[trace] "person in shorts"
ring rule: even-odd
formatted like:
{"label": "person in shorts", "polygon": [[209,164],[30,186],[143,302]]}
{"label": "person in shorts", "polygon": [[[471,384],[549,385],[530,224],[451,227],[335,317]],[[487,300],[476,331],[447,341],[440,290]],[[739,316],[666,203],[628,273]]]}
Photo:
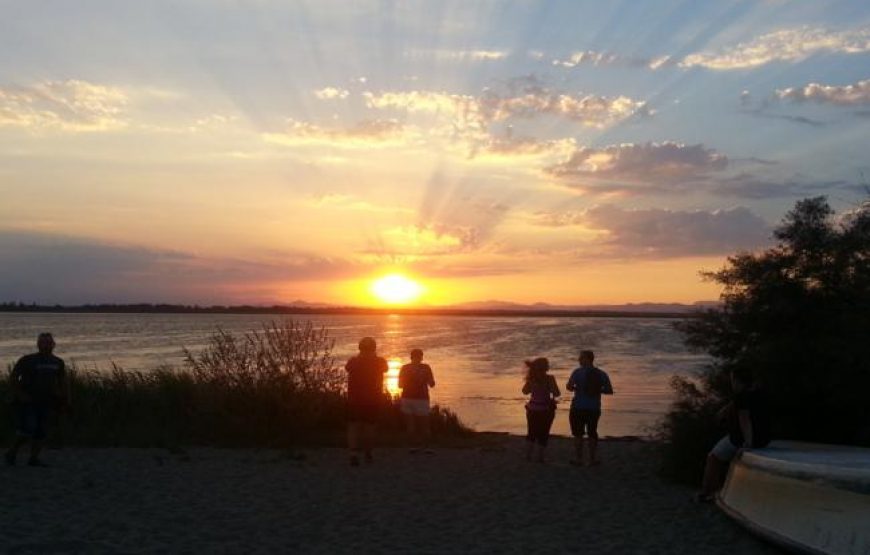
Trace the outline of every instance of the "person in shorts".
{"label": "person in shorts", "polygon": [[[586,465],[590,466],[600,464],[597,451],[598,441],[598,424],[601,414],[601,395],[613,395],[613,389],[608,375],[602,370],[594,366],[594,353],[590,350],[582,350],[578,359],[580,366],[573,371],[566,385],[566,389],[574,393],[569,414],[569,421],[572,435],[575,439],[576,458],[570,462],[576,465]],[[584,436],[588,436],[588,462],[584,462]]]}
{"label": "person in shorts", "polygon": [[375,427],[384,398],[384,375],[387,371],[388,365],[385,359],[377,355],[375,339],[366,336],[358,342],[359,354],[349,359],[345,366],[348,375],[347,392],[347,421],[348,445],[350,452],[350,465],[359,466],[359,453],[363,454],[367,463],[373,460],[372,449],[375,432]]}
{"label": "person in shorts", "polygon": [[423,351],[419,349],[413,349],[410,354],[411,362],[402,366],[398,378],[398,384],[402,391],[400,401],[400,409],[404,416],[408,433],[414,446],[410,452],[415,453],[420,449],[429,454],[433,453],[428,447],[431,434],[429,389],[435,386],[434,376],[431,367],[423,362]]}
{"label": "person in shorts", "polygon": [[759,448],[767,446],[771,439],[771,415],[769,398],[765,389],[754,380],[751,369],[741,367],[733,369],[730,373],[733,398],[719,413],[720,419],[727,423],[728,433],[712,449],[707,457],[701,491],[697,496],[697,500],[705,502],[712,501],[717,491],[722,487],[730,463],[741,449]]}
{"label": "person in shorts", "polygon": [[46,426],[51,413],[67,405],[67,389],[65,365],[63,360],[53,354],[55,343],[51,333],[41,333],[37,340],[38,352],[24,356],[17,361],[10,376],[16,422],[16,439],[5,455],[5,460],[8,465],[15,465],[19,449],[29,442],[30,448],[29,466],[46,466],[39,458],[46,435]]}
{"label": "person in shorts", "polygon": [[526,459],[530,461],[534,459],[541,463],[545,462],[545,452],[556,410],[556,400],[561,394],[554,377],[548,373],[549,369],[549,362],[547,358],[540,357],[530,361],[525,361],[527,372],[522,391],[523,395],[531,395],[526,407],[527,433],[526,440],[527,444]]}

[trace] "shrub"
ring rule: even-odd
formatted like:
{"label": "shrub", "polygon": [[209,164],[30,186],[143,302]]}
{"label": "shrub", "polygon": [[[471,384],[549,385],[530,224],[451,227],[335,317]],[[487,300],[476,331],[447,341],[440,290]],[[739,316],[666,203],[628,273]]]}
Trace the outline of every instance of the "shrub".
{"label": "shrub", "polygon": [[[124,370],[113,364],[108,372],[82,371],[72,366],[68,371],[69,390],[73,411],[61,418],[60,434],[53,441],[81,445],[105,446],[170,447],[182,445],[285,447],[308,444],[343,445],[345,416],[345,374],[332,357],[333,343],[326,330],[288,320],[267,324],[260,330],[235,337],[218,328],[201,352],[195,353],[185,349],[184,367],[180,368],[162,367],[146,372]],[[382,427],[390,444],[403,441],[397,407],[385,393]],[[468,431],[449,410],[434,408],[433,413],[433,432],[442,435],[463,434]],[[2,418],[0,435],[12,436],[11,418]],[[9,397],[8,380],[0,380],[0,399]]]}

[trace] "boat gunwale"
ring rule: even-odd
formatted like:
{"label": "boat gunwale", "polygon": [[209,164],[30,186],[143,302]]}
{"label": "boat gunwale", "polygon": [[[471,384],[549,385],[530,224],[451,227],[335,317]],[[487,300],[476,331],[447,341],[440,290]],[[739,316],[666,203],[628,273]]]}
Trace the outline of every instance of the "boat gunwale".
{"label": "boat gunwale", "polygon": [[[767,456],[766,448],[751,450],[744,450],[734,462],[759,471],[788,478],[804,481],[808,481],[861,495],[870,495],[870,468],[866,469],[833,465],[829,464],[795,461]],[[801,443],[788,443],[784,442],[772,447],[781,449],[793,445],[792,451],[801,451]],[[820,451],[820,449],[810,449],[804,448],[803,451]],[[844,447],[831,445],[835,449]],[[868,456],[870,456],[870,449],[866,449]]]}

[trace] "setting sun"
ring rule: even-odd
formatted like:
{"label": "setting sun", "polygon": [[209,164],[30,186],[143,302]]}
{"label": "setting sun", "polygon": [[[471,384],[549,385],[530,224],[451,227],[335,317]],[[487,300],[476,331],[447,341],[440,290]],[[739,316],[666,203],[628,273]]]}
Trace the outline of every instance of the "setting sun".
{"label": "setting sun", "polygon": [[373,282],[371,286],[371,290],[375,297],[383,302],[391,304],[404,304],[412,302],[418,299],[423,292],[423,288],[419,283],[400,274],[391,274],[380,278]]}

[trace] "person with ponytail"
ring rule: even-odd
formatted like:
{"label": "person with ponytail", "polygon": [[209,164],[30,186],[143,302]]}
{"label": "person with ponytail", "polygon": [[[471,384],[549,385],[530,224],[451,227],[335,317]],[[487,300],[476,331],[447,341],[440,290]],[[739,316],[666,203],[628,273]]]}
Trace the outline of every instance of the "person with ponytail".
{"label": "person with ponytail", "polygon": [[544,453],[549,437],[552,424],[555,417],[556,399],[561,393],[554,377],[548,373],[549,369],[549,363],[547,358],[541,357],[530,361],[524,361],[527,368],[525,380],[522,390],[524,395],[530,395],[530,399],[526,405],[527,429],[527,447],[526,458],[530,461],[534,458],[539,462],[545,462]]}

